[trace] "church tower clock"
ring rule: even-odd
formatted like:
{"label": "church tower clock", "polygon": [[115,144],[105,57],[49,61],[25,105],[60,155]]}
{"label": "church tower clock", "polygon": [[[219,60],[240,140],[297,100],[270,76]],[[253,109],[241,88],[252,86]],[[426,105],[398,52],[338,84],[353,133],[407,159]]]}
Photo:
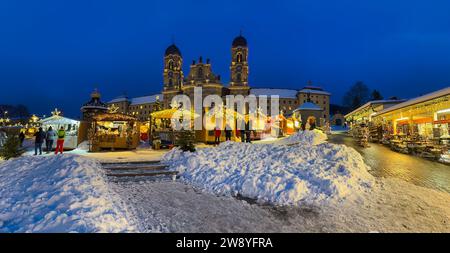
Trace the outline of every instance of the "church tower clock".
{"label": "church tower clock", "polygon": [[231,51],[232,55],[232,60],[230,68],[231,73],[230,86],[230,94],[235,95],[241,94],[245,96],[249,94],[248,76],[249,72],[248,61],[248,51],[247,40],[241,35],[240,35],[234,39],[232,43],[232,47]]}
{"label": "church tower clock", "polygon": [[182,56],[180,51],[174,43],[166,49],[164,58],[163,85],[163,104],[165,109],[170,108],[171,101],[174,96],[181,93],[181,89],[183,84],[183,77],[184,79],[182,68]]}

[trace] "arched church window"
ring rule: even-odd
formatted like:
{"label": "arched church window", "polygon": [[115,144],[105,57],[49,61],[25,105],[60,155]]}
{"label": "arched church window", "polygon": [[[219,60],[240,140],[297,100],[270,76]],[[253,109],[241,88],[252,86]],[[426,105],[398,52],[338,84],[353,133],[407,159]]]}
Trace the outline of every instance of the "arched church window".
{"label": "arched church window", "polygon": [[242,74],[238,73],[236,79],[238,80],[236,81],[241,81],[241,75]]}
{"label": "arched church window", "polygon": [[237,62],[240,63],[242,62],[242,55],[243,54],[239,53],[237,55]]}
{"label": "arched church window", "polygon": [[173,84],[173,83],[172,79],[169,79],[169,86],[172,86]]}
{"label": "arched church window", "polygon": [[174,66],[174,65],[173,61],[169,61],[169,65],[168,63],[169,67],[168,65],[169,69],[173,70]]}

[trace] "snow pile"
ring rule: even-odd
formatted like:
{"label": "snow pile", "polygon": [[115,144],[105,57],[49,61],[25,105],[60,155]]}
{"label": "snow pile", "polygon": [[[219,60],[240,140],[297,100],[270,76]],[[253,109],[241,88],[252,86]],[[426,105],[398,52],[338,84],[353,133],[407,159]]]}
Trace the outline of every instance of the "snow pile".
{"label": "snow pile", "polygon": [[89,151],[89,147],[90,147],[89,141],[84,141],[78,145],[77,150],[84,151]]}
{"label": "snow pile", "polygon": [[126,220],[126,213],[120,211],[119,203],[111,194],[99,164],[91,159],[70,155],[60,155],[49,157],[24,157],[7,161],[0,164],[0,232],[121,232],[134,230],[133,226]]}
{"label": "snow pile", "polygon": [[360,154],[353,149],[346,146],[326,143],[319,145],[287,145],[267,144],[255,145],[244,143],[225,142],[214,148],[202,148],[193,153],[185,152],[175,149],[164,155],[163,159],[171,168],[179,171],[183,181],[213,193],[223,195],[241,196],[256,199],[260,202],[266,202],[281,205],[321,204],[350,199],[357,202],[362,194],[370,190],[374,183],[374,177],[368,173],[369,167],[364,163]]}
{"label": "snow pile", "polygon": [[278,141],[277,144],[297,144],[295,143],[310,145],[317,145],[326,142],[327,138],[327,135],[322,132],[321,130],[315,129],[314,130],[308,131],[302,131],[296,132],[296,133]]}

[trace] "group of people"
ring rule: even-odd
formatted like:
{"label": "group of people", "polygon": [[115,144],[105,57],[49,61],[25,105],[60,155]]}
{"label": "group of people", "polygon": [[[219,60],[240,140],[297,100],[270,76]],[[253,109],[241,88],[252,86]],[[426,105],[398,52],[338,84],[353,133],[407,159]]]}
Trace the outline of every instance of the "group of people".
{"label": "group of people", "polygon": [[[244,129],[240,130],[236,129],[236,136],[240,136],[241,142],[244,142],[251,143],[251,132],[250,128],[249,123],[246,123]],[[227,141],[231,141],[232,134],[232,130],[233,131],[229,125],[226,125],[224,132],[225,132],[225,140]],[[222,130],[218,127],[216,127],[214,131],[215,140],[215,144],[219,144],[220,142],[220,138],[222,134]]]}
{"label": "group of people", "polygon": [[61,127],[58,131],[52,130],[54,129],[50,126],[46,132],[40,127],[38,131],[34,134],[35,140],[35,151],[34,155],[38,155],[38,151],[39,151],[39,155],[42,155],[42,146],[45,141],[46,146],[46,150],[47,154],[51,152],[54,142],[56,139],[56,143],[55,154],[58,154],[58,152],[63,153],[65,135],[66,135],[64,128],[65,127]]}

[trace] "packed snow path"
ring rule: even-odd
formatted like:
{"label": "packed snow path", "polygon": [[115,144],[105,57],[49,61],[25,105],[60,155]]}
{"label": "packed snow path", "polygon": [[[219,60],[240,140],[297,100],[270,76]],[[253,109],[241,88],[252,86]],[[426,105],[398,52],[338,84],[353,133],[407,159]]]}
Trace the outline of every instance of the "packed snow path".
{"label": "packed snow path", "polygon": [[127,205],[127,209],[138,219],[137,226],[140,232],[276,232],[428,232],[450,232],[450,198],[449,194],[415,186],[398,180],[387,180],[379,185],[373,194],[366,194],[362,205],[355,205],[348,203],[338,206],[304,206],[300,207],[263,205],[256,204],[252,201],[230,197],[218,196],[198,190],[189,185],[180,182],[143,180],[139,181],[128,181],[110,182],[111,187]]}

